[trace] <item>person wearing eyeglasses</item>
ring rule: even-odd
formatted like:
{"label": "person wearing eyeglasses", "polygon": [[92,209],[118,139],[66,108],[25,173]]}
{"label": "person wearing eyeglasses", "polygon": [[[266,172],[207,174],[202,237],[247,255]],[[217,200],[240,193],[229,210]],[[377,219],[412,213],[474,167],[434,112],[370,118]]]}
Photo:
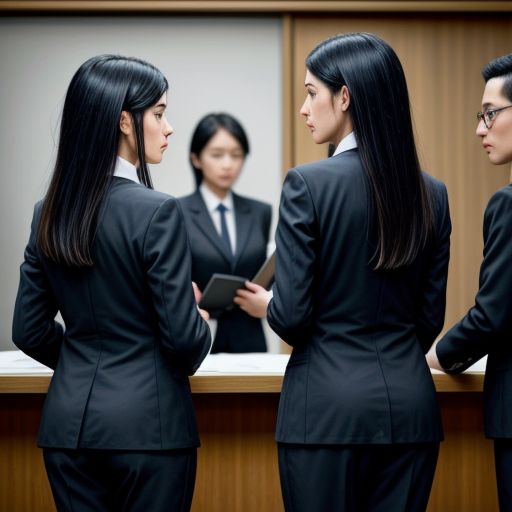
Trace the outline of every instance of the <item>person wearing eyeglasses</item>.
{"label": "person wearing eyeglasses", "polygon": [[[495,193],[491,198],[485,211],[483,231],[484,237],[484,258],[480,269],[479,288],[474,305],[461,320],[446,333],[427,353],[427,360],[430,367],[449,373],[460,373],[486,354],[488,355],[484,388],[484,419],[486,436],[494,440],[494,451],[500,511],[512,511],[512,185],[510,184]],[[493,60],[481,71],[486,83],[482,100],[482,112],[477,113],[478,125],[476,131],[491,162],[496,165],[510,164],[512,160],[512,53]]]}

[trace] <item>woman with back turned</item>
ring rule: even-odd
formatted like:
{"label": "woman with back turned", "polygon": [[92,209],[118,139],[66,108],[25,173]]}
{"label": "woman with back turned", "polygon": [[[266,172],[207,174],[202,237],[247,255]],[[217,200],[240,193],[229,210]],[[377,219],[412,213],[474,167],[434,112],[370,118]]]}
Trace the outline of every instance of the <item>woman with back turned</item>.
{"label": "woman with back turned", "polygon": [[269,324],[293,349],[285,376],[279,408],[277,434],[281,483],[286,511],[329,512],[333,511],[412,512],[426,510],[443,432],[434,384],[424,355],[443,326],[451,226],[445,185],[420,171],[413,133],[406,80],[398,57],[387,43],[370,33],[344,34],[322,42],[306,59],[306,98],[301,110],[315,142],[335,144],[334,156],[290,170],[283,186],[276,239],[277,257],[273,295],[249,282],[249,291],[239,291],[238,305],[256,315],[268,314]]}
{"label": "woman with back turned", "polygon": [[[209,350],[211,341],[208,326],[198,312],[192,286],[187,236],[180,207],[174,198],[153,190],[147,164],[159,164],[172,131],[166,116],[168,82],[159,70],[142,60],[104,54],[87,60],[78,70],[70,82],[63,109],[57,159],[49,188],[43,201],[35,206],[30,238],[25,252],[13,322],[13,340],[18,347],[32,357],[55,370],[46,399],[38,437],[58,511],[184,511],[190,508],[195,479],[196,451],[199,441],[187,375],[193,374]],[[53,319],[60,310],[67,329]]]}

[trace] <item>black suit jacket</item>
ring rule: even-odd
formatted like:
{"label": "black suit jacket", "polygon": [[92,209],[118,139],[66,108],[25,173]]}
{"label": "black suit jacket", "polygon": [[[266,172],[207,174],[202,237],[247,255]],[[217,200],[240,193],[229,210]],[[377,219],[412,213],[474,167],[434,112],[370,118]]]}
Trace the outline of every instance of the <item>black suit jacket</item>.
{"label": "black suit jacket", "polygon": [[[211,338],[208,327],[198,314],[191,285],[190,258],[184,222],[178,202],[173,198],[125,179],[115,177],[101,211],[93,249],[94,267],[78,269],[55,264],[42,257],[36,244],[36,234],[42,204],[36,205],[30,238],[21,267],[20,282],[13,320],[13,341],[21,350],[55,370],[44,406],[38,442],[42,447],[147,450],[155,450],[198,446],[199,441],[187,374],[193,374],[210,349]],[[65,332],[54,320],[56,312],[61,311],[66,327]]]}
{"label": "black suit jacket", "polygon": [[[237,245],[234,257],[231,257],[216,230],[200,192],[196,192],[179,200],[183,208],[192,255],[192,278],[203,291],[213,273],[234,274],[251,280],[265,260],[271,221],[271,205],[238,195],[233,193]],[[266,344],[261,321],[248,315],[236,306],[230,310],[222,313],[218,318],[218,324],[212,352],[259,352],[266,351]]]}
{"label": "black suit jacket", "polygon": [[369,204],[366,184],[358,150],[354,149],[328,159],[292,169],[287,176],[282,191],[279,222],[276,235],[276,278],[268,311],[269,325],[294,348],[285,375],[279,408],[276,438],[279,442],[313,444],[334,444],[435,442],[442,438],[442,429],[435,388],[424,355],[443,326],[451,227],[446,190],[443,184],[425,174],[424,179],[433,197],[436,220],[436,236],[410,267],[395,271],[374,271],[369,264],[374,249],[367,234]]}
{"label": "black suit jacket", "polygon": [[449,330],[436,346],[436,351],[441,365],[451,373],[461,372],[487,353],[488,358],[484,386],[484,418],[486,436],[494,438],[512,438],[512,185],[508,185],[496,192],[490,200],[485,212],[483,229],[484,241],[484,258],[480,269],[479,288],[474,305],[468,312],[465,317]]}

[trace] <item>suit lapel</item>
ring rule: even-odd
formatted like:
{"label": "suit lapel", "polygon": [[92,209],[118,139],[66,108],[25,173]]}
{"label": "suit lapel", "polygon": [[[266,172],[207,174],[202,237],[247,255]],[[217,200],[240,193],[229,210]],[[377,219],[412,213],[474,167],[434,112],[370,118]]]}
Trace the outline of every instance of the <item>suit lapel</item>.
{"label": "suit lapel", "polygon": [[253,223],[253,217],[250,205],[241,197],[233,193],[233,200],[235,213],[236,233],[236,248],[233,265],[234,270],[248,242]]}
{"label": "suit lapel", "polygon": [[233,265],[233,259],[217,232],[203,199],[202,198],[199,191],[196,191],[192,197],[192,202],[189,208],[192,213],[192,218],[197,227],[220,253],[221,253],[230,265]]}

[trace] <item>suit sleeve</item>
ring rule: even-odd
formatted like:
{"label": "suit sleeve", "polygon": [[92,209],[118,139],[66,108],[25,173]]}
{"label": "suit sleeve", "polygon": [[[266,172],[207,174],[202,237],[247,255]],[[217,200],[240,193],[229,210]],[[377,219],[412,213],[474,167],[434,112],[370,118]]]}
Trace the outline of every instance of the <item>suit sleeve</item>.
{"label": "suit sleeve", "polygon": [[270,236],[270,231],[272,215],[272,208],[269,204],[265,209],[265,222],[264,226],[266,238],[266,242],[268,246]]}
{"label": "suit sleeve", "polygon": [[433,249],[425,284],[423,289],[419,311],[416,324],[416,334],[424,352],[426,353],[442,329],[444,322],[446,302],[446,294],[448,267],[450,255],[450,244],[451,224],[447,192],[444,184],[439,183],[437,192],[434,196],[434,208],[437,214],[437,225],[436,242]]}
{"label": "suit sleeve", "polygon": [[37,206],[32,221],[30,238],[24,254],[24,260],[20,268],[20,281],[15,305],[12,329],[12,338],[15,345],[26,354],[50,368],[55,369],[59,358],[64,332],[63,326],[55,320],[58,309],[55,297],[42,267],[39,255],[36,248],[37,219]]}
{"label": "suit sleeve", "polygon": [[153,216],[146,234],[144,246],[144,258],[147,270],[147,277],[158,319],[161,345],[173,360],[189,374],[194,374],[211,347],[211,337],[208,325],[198,313],[192,287],[190,251],[182,212],[176,199],[169,199],[160,206]]}
{"label": "suit sleeve", "polygon": [[313,313],[312,297],[316,262],[316,215],[312,199],[304,178],[295,170],[290,170],[284,182],[280,200],[279,221],[276,233],[276,264],[275,281],[272,289],[273,297],[269,304],[267,316],[269,325],[282,339],[292,346],[302,343],[308,339],[311,328]]}
{"label": "suit sleeve", "polygon": [[496,341],[512,331],[512,195],[509,187],[497,192],[490,200],[484,218],[484,257],[480,271],[479,288],[474,305],[462,319],[446,333],[436,347],[436,352],[442,366],[449,372],[461,372],[490,351]]}

